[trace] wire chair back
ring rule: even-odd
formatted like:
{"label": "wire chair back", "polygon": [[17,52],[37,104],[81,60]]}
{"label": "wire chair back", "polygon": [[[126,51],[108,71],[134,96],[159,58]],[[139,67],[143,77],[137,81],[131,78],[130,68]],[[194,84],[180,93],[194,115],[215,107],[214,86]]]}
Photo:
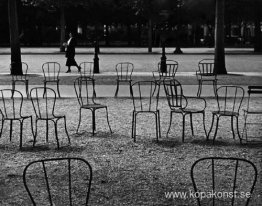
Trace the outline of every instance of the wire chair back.
{"label": "wire chair back", "polygon": [[[15,81],[24,81],[28,79],[27,76],[28,68],[28,64],[24,62],[21,62],[22,66],[22,75],[12,75],[12,80]],[[11,64],[10,66],[10,71],[11,69]]]}
{"label": "wire chair back", "polygon": [[208,157],[202,158],[195,161],[191,168],[191,178],[193,185],[194,189],[196,196],[197,201],[199,206],[202,205],[248,205],[256,183],[257,179],[257,169],[255,165],[250,161],[245,159],[239,158]]}
{"label": "wire chair back", "polygon": [[95,104],[95,91],[94,86],[95,88],[94,82],[91,78],[87,77],[78,77],[74,82],[74,87],[78,102],[80,105],[81,106],[86,105]]}
{"label": "wire chair back", "polygon": [[61,67],[59,63],[55,62],[47,62],[43,64],[42,67],[43,72],[45,81],[57,81],[59,80],[60,68]]}
{"label": "wire chair back", "polygon": [[153,111],[157,111],[158,109],[159,93],[160,87],[159,83],[158,83],[154,81],[140,81],[132,84],[132,87],[131,94],[133,102],[134,110],[137,111],[149,111],[147,112]]}
{"label": "wire chair back", "polygon": [[175,79],[171,80],[167,80],[163,81],[164,87],[165,92],[169,107],[171,108],[169,109],[182,109],[186,107],[187,105],[187,99],[184,97],[183,92],[182,86],[180,82]]}
{"label": "wire chair back", "polygon": [[90,193],[92,178],[92,168],[90,164],[85,160],[81,158],[55,158],[53,159],[46,159],[34,161],[28,164],[25,168],[23,174],[23,179],[24,185],[33,205],[71,205],[88,205]]}
{"label": "wire chair back", "polygon": [[79,66],[81,67],[80,74],[81,77],[87,77],[94,78],[94,62],[81,62]]}
{"label": "wire chair back", "polygon": [[36,88],[32,88],[30,92],[30,96],[31,100],[34,110],[36,116],[41,119],[46,119],[50,118],[54,116],[54,113],[56,101],[56,94],[54,90],[50,88],[38,87],[34,87]]}
{"label": "wire chair back", "polygon": [[178,68],[178,62],[173,60],[166,60],[165,67],[166,65],[166,72],[162,72],[161,69],[161,62],[158,63],[158,68],[159,76],[163,78],[167,78],[170,77],[174,78],[177,72]]}
{"label": "wire chair back", "polygon": [[131,80],[131,77],[134,69],[134,65],[132,63],[128,62],[120,62],[122,63],[118,63],[115,67],[117,75],[117,79],[119,80],[126,81]]}
{"label": "wire chair back", "polygon": [[214,59],[205,59],[201,60],[198,64],[199,72],[200,75],[205,76],[212,76],[217,75],[214,72]]}
{"label": "wire chair back", "polygon": [[217,100],[218,108],[220,112],[230,112],[239,113],[243,100],[244,96],[244,90],[242,87],[236,86],[222,86],[217,89]]}
{"label": "wire chair back", "polygon": [[16,90],[8,89],[2,89],[4,90],[0,90],[0,111],[2,115],[5,119],[13,119],[19,117],[21,117],[21,114],[23,102],[23,97],[22,93]]}

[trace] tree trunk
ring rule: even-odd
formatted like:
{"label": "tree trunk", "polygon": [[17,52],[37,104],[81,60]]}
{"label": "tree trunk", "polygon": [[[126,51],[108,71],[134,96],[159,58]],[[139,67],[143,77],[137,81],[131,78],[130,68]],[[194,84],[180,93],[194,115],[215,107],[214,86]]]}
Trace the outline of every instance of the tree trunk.
{"label": "tree trunk", "polygon": [[225,65],[225,56],[224,37],[224,18],[225,0],[216,0],[216,8],[215,27],[215,57],[214,72],[217,74],[227,74],[227,71]]}
{"label": "tree trunk", "polygon": [[153,32],[152,27],[152,19],[150,18],[148,22],[148,52],[151,53],[152,51],[152,34],[153,36],[152,30]]}
{"label": "tree trunk", "polygon": [[65,41],[65,9],[63,4],[60,0],[60,52],[65,52],[65,46],[63,45]]}
{"label": "tree trunk", "polygon": [[259,7],[258,5],[255,9],[255,22],[254,20],[255,25],[255,29],[254,46],[254,52],[261,52],[262,50],[262,36],[260,24],[261,20],[261,16],[260,11],[261,10],[260,5],[262,6],[261,4],[259,5],[258,3]]}
{"label": "tree trunk", "polygon": [[21,75],[23,74],[22,70],[21,57],[20,45],[19,36],[18,22],[17,5],[17,0],[8,0],[8,4],[9,24],[10,37],[11,57],[11,75]]}

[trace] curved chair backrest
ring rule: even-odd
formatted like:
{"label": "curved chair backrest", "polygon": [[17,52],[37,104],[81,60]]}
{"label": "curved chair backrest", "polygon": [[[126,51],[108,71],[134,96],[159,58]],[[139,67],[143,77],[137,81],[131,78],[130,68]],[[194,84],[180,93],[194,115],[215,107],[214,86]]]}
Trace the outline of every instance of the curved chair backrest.
{"label": "curved chair backrest", "polygon": [[[28,65],[27,63],[23,62],[21,62],[22,66],[22,71],[23,75],[12,75],[12,80],[15,81],[22,81],[27,80]],[[10,71],[11,69],[11,64],[10,66]]]}
{"label": "curved chair backrest", "polygon": [[91,104],[95,104],[94,100],[95,98],[95,87],[93,79],[88,77],[78,77],[74,82],[74,87],[77,98],[80,105],[81,106]]}
{"label": "curved chair backrest", "polygon": [[159,94],[160,87],[159,83],[158,83],[154,81],[140,81],[132,84],[131,97],[132,95],[134,110],[137,111],[156,111],[158,110],[158,106]]}
{"label": "curved chair backrest", "polygon": [[134,65],[132,63],[128,62],[123,62],[116,64],[115,68],[117,73],[117,78],[120,80],[131,80],[131,77],[134,69]]}
{"label": "curved chair backrest", "polygon": [[56,62],[47,62],[42,65],[43,74],[44,74],[45,81],[55,81],[59,80],[60,68],[60,64]]}
{"label": "curved chair backrest", "polygon": [[200,75],[211,76],[217,75],[214,72],[214,59],[201,59],[203,60],[199,61],[198,66]]}
{"label": "curved chair backrest", "polygon": [[31,101],[34,109],[35,115],[39,118],[48,118],[53,116],[54,114],[56,99],[56,94],[54,90],[50,88],[38,87],[36,87],[31,89],[30,94]]}
{"label": "curved chair backrest", "polygon": [[171,108],[169,109],[176,109],[185,108],[187,105],[187,101],[183,94],[183,91],[181,83],[175,79],[171,79],[173,80],[167,80],[163,81],[165,92],[169,107]]}
{"label": "curved chair backrest", "polygon": [[23,174],[23,180],[25,188],[28,193],[33,205],[71,205],[88,205],[88,202],[90,193],[92,177],[92,168],[90,164],[85,160],[81,158],[55,158],[53,159],[46,159],[34,161],[29,163],[25,168]]}
{"label": "curved chair backrest", "polygon": [[94,62],[82,62],[78,65],[81,67],[80,76],[83,77],[87,77],[94,78]]}
{"label": "curved chair backrest", "polygon": [[161,70],[161,62],[158,63],[158,71],[160,76],[167,77],[175,77],[176,73],[178,69],[178,65],[179,66],[177,61],[171,60],[166,60],[166,72],[163,73]]}
{"label": "curved chair backrest", "polygon": [[191,168],[191,177],[195,193],[195,197],[197,198],[198,205],[248,205],[256,183],[257,179],[257,169],[255,165],[250,161],[245,159],[237,158],[209,157],[205,158],[202,158],[194,162]]}
{"label": "curved chair backrest", "polygon": [[23,97],[22,93],[16,90],[8,89],[2,89],[4,90],[0,90],[0,111],[4,118],[11,118],[20,117],[23,103]]}
{"label": "curved chair backrest", "polygon": [[240,108],[242,104],[244,96],[244,90],[242,87],[236,86],[222,86],[217,89],[217,102],[219,111],[224,111],[235,112],[239,113]]}

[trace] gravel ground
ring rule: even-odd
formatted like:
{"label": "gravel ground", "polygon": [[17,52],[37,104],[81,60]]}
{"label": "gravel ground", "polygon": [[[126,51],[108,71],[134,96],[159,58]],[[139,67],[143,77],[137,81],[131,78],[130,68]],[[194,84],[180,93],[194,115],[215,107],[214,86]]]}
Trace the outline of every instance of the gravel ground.
{"label": "gravel ground", "polygon": [[[9,143],[9,135],[8,124],[5,124],[4,132],[0,141],[0,205],[30,205],[30,201],[23,186],[22,177],[24,167],[31,161],[43,158],[62,157],[81,157],[89,161],[92,166],[94,176],[90,198],[90,205],[196,205],[196,201],[192,198],[185,199],[181,198],[165,198],[165,192],[188,192],[193,189],[190,177],[190,167],[199,158],[210,156],[237,157],[249,159],[257,166],[259,174],[254,194],[249,205],[261,205],[262,199],[262,161],[261,144],[241,145],[237,138],[233,140],[228,118],[222,117],[215,146],[210,141],[206,143],[201,118],[197,116],[194,119],[195,137],[191,135],[190,126],[187,118],[186,128],[185,143],[181,143],[181,116],[177,116],[174,120],[169,138],[165,137],[169,121],[169,109],[165,99],[160,99],[159,105],[160,111],[162,137],[158,144],[155,140],[154,120],[149,116],[139,116],[138,121],[137,132],[138,136],[136,144],[131,140],[132,100],[124,98],[99,98],[98,102],[108,105],[110,122],[114,133],[110,135],[103,111],[97,111],[97,132],[96,136],[91,136],[90,113],[85,112],[79,135],[75,133],[78,121],[78,105],[76,99],[58,99],[56,107],[57,113],[66,114],[68,130],[71,138],[71,146],[68,146],[66,136],[63,130],[63,124],[59,125],[59,137],[63,148],[57,151],[54,136],[54,131],[50,128],[49,143],[45,143],[45,130],[44,124],[40,125],[39,134],[35,148],[32,148],[32,137],[29,124],[25,125],[23,144],[23,149],[19,150],[18,125],[14,125],[13,141]],[[215,99],[207,98],[208,106],[206,110],[206,126],[210,129],[211,111],[216,108]],[[32,114],[31,102],[25,100],[23,110],[24,114]],[[256,98],[254,108],[257,108],[262,99]],[[241,111],[240,128],[243,129],[243,115]],[[238,183],[245,183],[246,174]],[[202,176],[208,175],[208,171],[203,170]],[[245,99],[243,107],[247,104]],[[262,128],[257,126],[256,130]],[[192,103],[197,105],[197,101]]]}

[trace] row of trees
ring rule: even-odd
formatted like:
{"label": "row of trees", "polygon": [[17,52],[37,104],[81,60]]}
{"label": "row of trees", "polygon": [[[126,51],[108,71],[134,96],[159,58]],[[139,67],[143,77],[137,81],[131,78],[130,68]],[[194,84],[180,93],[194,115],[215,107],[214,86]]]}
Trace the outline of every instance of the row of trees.
{"label": "row of trees", "polygon": [[[45,11],[51,12],[55,15],[55,19],[59,19],[60,43],[60,50],[64,52],[63,44],[66,32],[65,28],[76,29],[76,25],[80,22],[85,29],[87,25],[94,25],[95,29],[95,37],[99,37],[98,29],[100,25],[106,25],[106,32],[108,32],[108,26],[115,24],[124,24],[130,27],[135,24],[139,25],[146,24],[148,29],[148,51],[152,52],[152,30],[155,25],[160,25],[160,30],[168,30],[174,27],[176,32],[177,46],[179,46],[179,39],[181,26],[189,23],[193,25],[207,24],[208,25],[214,25],[216,29],[215,38],[216,53],[223,54],[224,46],[224,22],[229,27],[237,22],[245,21],[254,22],[255,26],[255,51],[261,51],[261,31],[260,27],[261,21],[261,0],[233,0],[229,1],[221,0],[130,0],[8,0],[11,50],[16,58],[11,59],[12,63],[19,62],[19,35],[17,15],[17,7],[31,9],[32,13],[38,9],[43,12],[42,17]],[[226,73],[224,66],[219,66],[218,73]],[[39,22],[37,22],[38,26],[42,25],[41,14],[38,13]],[[220,58],[215,58],[219,63],[224,61]],[[163,40],[168,32],[163,32]],[[13,69],[14,73],[19,69]],[[23,18],[27,17],[24,14]]]}

